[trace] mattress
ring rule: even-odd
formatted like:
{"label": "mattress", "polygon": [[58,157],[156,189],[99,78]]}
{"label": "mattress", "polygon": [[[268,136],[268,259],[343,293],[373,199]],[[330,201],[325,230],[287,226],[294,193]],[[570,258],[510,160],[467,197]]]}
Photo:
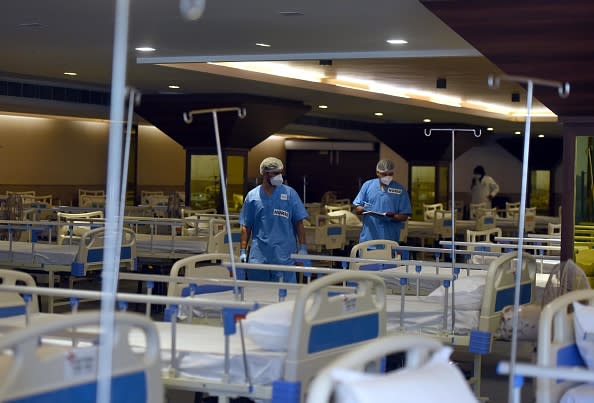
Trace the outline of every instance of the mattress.
{"label": "mattress", "polygon": [[0,260],[3,262],[28,263],[43,263],[47,264],[68,266],[67,270],[70,271],[70,266],[74,261],[79,249],[78,245],[62,245],[38,243],[33,243],[14,241],[12,243],[12,251],[10,251],[10,241],[0,241]]}
{"label": "mattress", "polygon": [[[222,327],[177,323],[176,328],[176,346],[179,374],[188,377],[198,377],[213,380],[222,379],[224,372],[224,336]],[[253,383],[262,384],[269,384],[282,376],[286,352],[275,352],[264,350],[252,342],[246,336],[245,341],[249,371]],[[230,382],[243,383],[245,379],[241,341],[238,327],[238,333],[230,337]],[[171,324],[167,322],[154,322],[158,330],[161,349],[161,361],[164,374],[168,372],[171,366]],[[25,326],[24,315],[0,319],[0,333],[5,333]],[[146,343],[144,333],[137,329],[132,329],[129,339],[130,345],[139,352],[144,350]],[[46,323],[55,319],[59,314],[40,314],[31,315],[31,324]],[[98,333],[98,327],[85,327],[78,330],[91,334]],[[69,344],[56,341],[56,345],[67,345]]]}
{"label": "mattress", "polygon": [[[435,334],[440,334],[443,330],[443,303],[437,298],[433,298],[410,296],[405,296],[405,304],[403,325],[404,329],[400,328],[401,306],[401,297],[396,295],[387,295],[386,312],[387,333],[397,332]],[[463,309],[457,308],[455,316],[456,321],[454,334],[465,335],[470,333],[470,330],[477,328],[479,323],[480,309]],[[452,317],[451,316],[451,308],[449,305],[448,310],[448,331],[451,330]]]}
{"label": "mattress", "polygon": [[[426,266],[421,268],[421,273],[420,277],[416,274],[414,266],[409,265],[407,271],[407,266],[404,265],[393,268],[387,269],[381,271],[381,275],[386,284],[389,288],[400,288],[400,279],[404,274],[409,280],[409,289],[415,291],[417,286],[417,279],[419,279],[419,295],[425,295],[442,285],[444,280],[450,280],[452,277],[452,271],[451,267],[439,267],[439,271],[433,266]],[[469,275],[479,275],[486,276],[487,270],[461,270],[460,276]]]}
{"label": "mattress", "polygon": [[136,242],[137,250],[139,253],[143,251],[162,252],[172,252],[192,254],[200,254],[205,252],[207,248],[207,243],[203,237],[185,236],[180,236],[172,237],[169,235],[162,235],[136,234]]}

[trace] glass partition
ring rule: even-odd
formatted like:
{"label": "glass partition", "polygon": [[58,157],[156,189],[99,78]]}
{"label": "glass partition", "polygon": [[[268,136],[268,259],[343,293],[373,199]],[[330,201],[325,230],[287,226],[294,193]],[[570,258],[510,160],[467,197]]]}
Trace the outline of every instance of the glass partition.
{"label": "glass partition", "polygon": [[436,166],[411,166],[411,187],[411,202],[413,211],[412,220],[423,220],[423,204],[431,204],[435,203],[436,197]]}
{"label": "glass partition", "polygon": [[532,170],[530,173],[530,193],[529,207],[536,207],[538,214],[549,215],[551,212],[550,198],[551,194],[551,174],[550,170]]}

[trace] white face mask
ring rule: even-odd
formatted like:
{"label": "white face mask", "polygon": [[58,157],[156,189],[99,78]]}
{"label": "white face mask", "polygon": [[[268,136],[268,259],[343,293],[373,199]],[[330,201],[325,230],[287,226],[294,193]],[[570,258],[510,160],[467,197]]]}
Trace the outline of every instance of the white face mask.
{"label": "white face mask", "polygon": [[393,176],[383,176],[385,177],[381,177],[380,180],[384,185],[389,185],[391,182],[393,178]]}
{"label": "white face mask", "polygon": [[279,174],[275,176],[271,178],[270,177],[270,181],[271,185],[276,187],[279,186],[283,183],[283,178],[282,174]]}

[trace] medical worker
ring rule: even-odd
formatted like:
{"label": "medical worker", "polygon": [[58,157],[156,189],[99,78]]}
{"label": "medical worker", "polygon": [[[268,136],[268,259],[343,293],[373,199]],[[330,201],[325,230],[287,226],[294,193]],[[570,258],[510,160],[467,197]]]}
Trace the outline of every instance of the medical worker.
{"label": "medical worker", "polygon": [[473,177],[471,185],[472,203],[475,204],[484,203],[487,209],[492,207],[491,201],[499,191],[499,186],[491,176],[486,175],[485,169],[481,165],[474,167],[473,173]]}
{"label": "medical worker", "polygon": [[[294,265],[295,261],[289,255],[298,251],[301,254],[307,254],[307,247],[305,243],[305,232],[303,220],[309,215],[295,189],[283,184],[283,163],[279,158],[269,157],[263,160],[260,165],[260,173],[262,177],[262,184],[250,191],[246,196],[240,213],[241,235],[241,243],[240,260],[244,262],[248,261],[246,249],[251,236],[252,240],[249,256],[249,263],[256,263]],[[247,275],[248,280],[296,282],[296,272],[288,272],[264,270],[248,270]],[[238,270],[238,278],[245,278],[246,270]]]}
{"label": "medical worker", "polygon": [[384,239],[398,242],[400,238],[400,231],[404,227],[404,223],[410,216],[412,212],[409,196],[405,188],[400,184],[393,180],[394,168],[393,162],[389,160],[380,160],[376,166],[376,172],[377,178],[371,179],[365,182],[353,202],[356,214],[363,215],[363,225],[360,235],[359,242]]}

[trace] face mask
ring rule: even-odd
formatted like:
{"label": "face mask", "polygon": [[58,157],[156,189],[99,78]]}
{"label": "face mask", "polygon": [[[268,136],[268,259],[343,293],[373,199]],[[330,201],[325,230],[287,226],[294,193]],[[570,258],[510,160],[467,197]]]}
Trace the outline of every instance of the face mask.
{"label": "face mask", "polygon": [[384,185],[389,185],[391,182],[393,178],[392,176],[383,176],[385,177],[381,177],[380,180]]}
{"label": "face mask", "polygon": [[276,187],[281,185],[283,183],[283,179],[282,174],[279,174],[275,176],[271,178],[270,177],[270,181],[271,185]]}

